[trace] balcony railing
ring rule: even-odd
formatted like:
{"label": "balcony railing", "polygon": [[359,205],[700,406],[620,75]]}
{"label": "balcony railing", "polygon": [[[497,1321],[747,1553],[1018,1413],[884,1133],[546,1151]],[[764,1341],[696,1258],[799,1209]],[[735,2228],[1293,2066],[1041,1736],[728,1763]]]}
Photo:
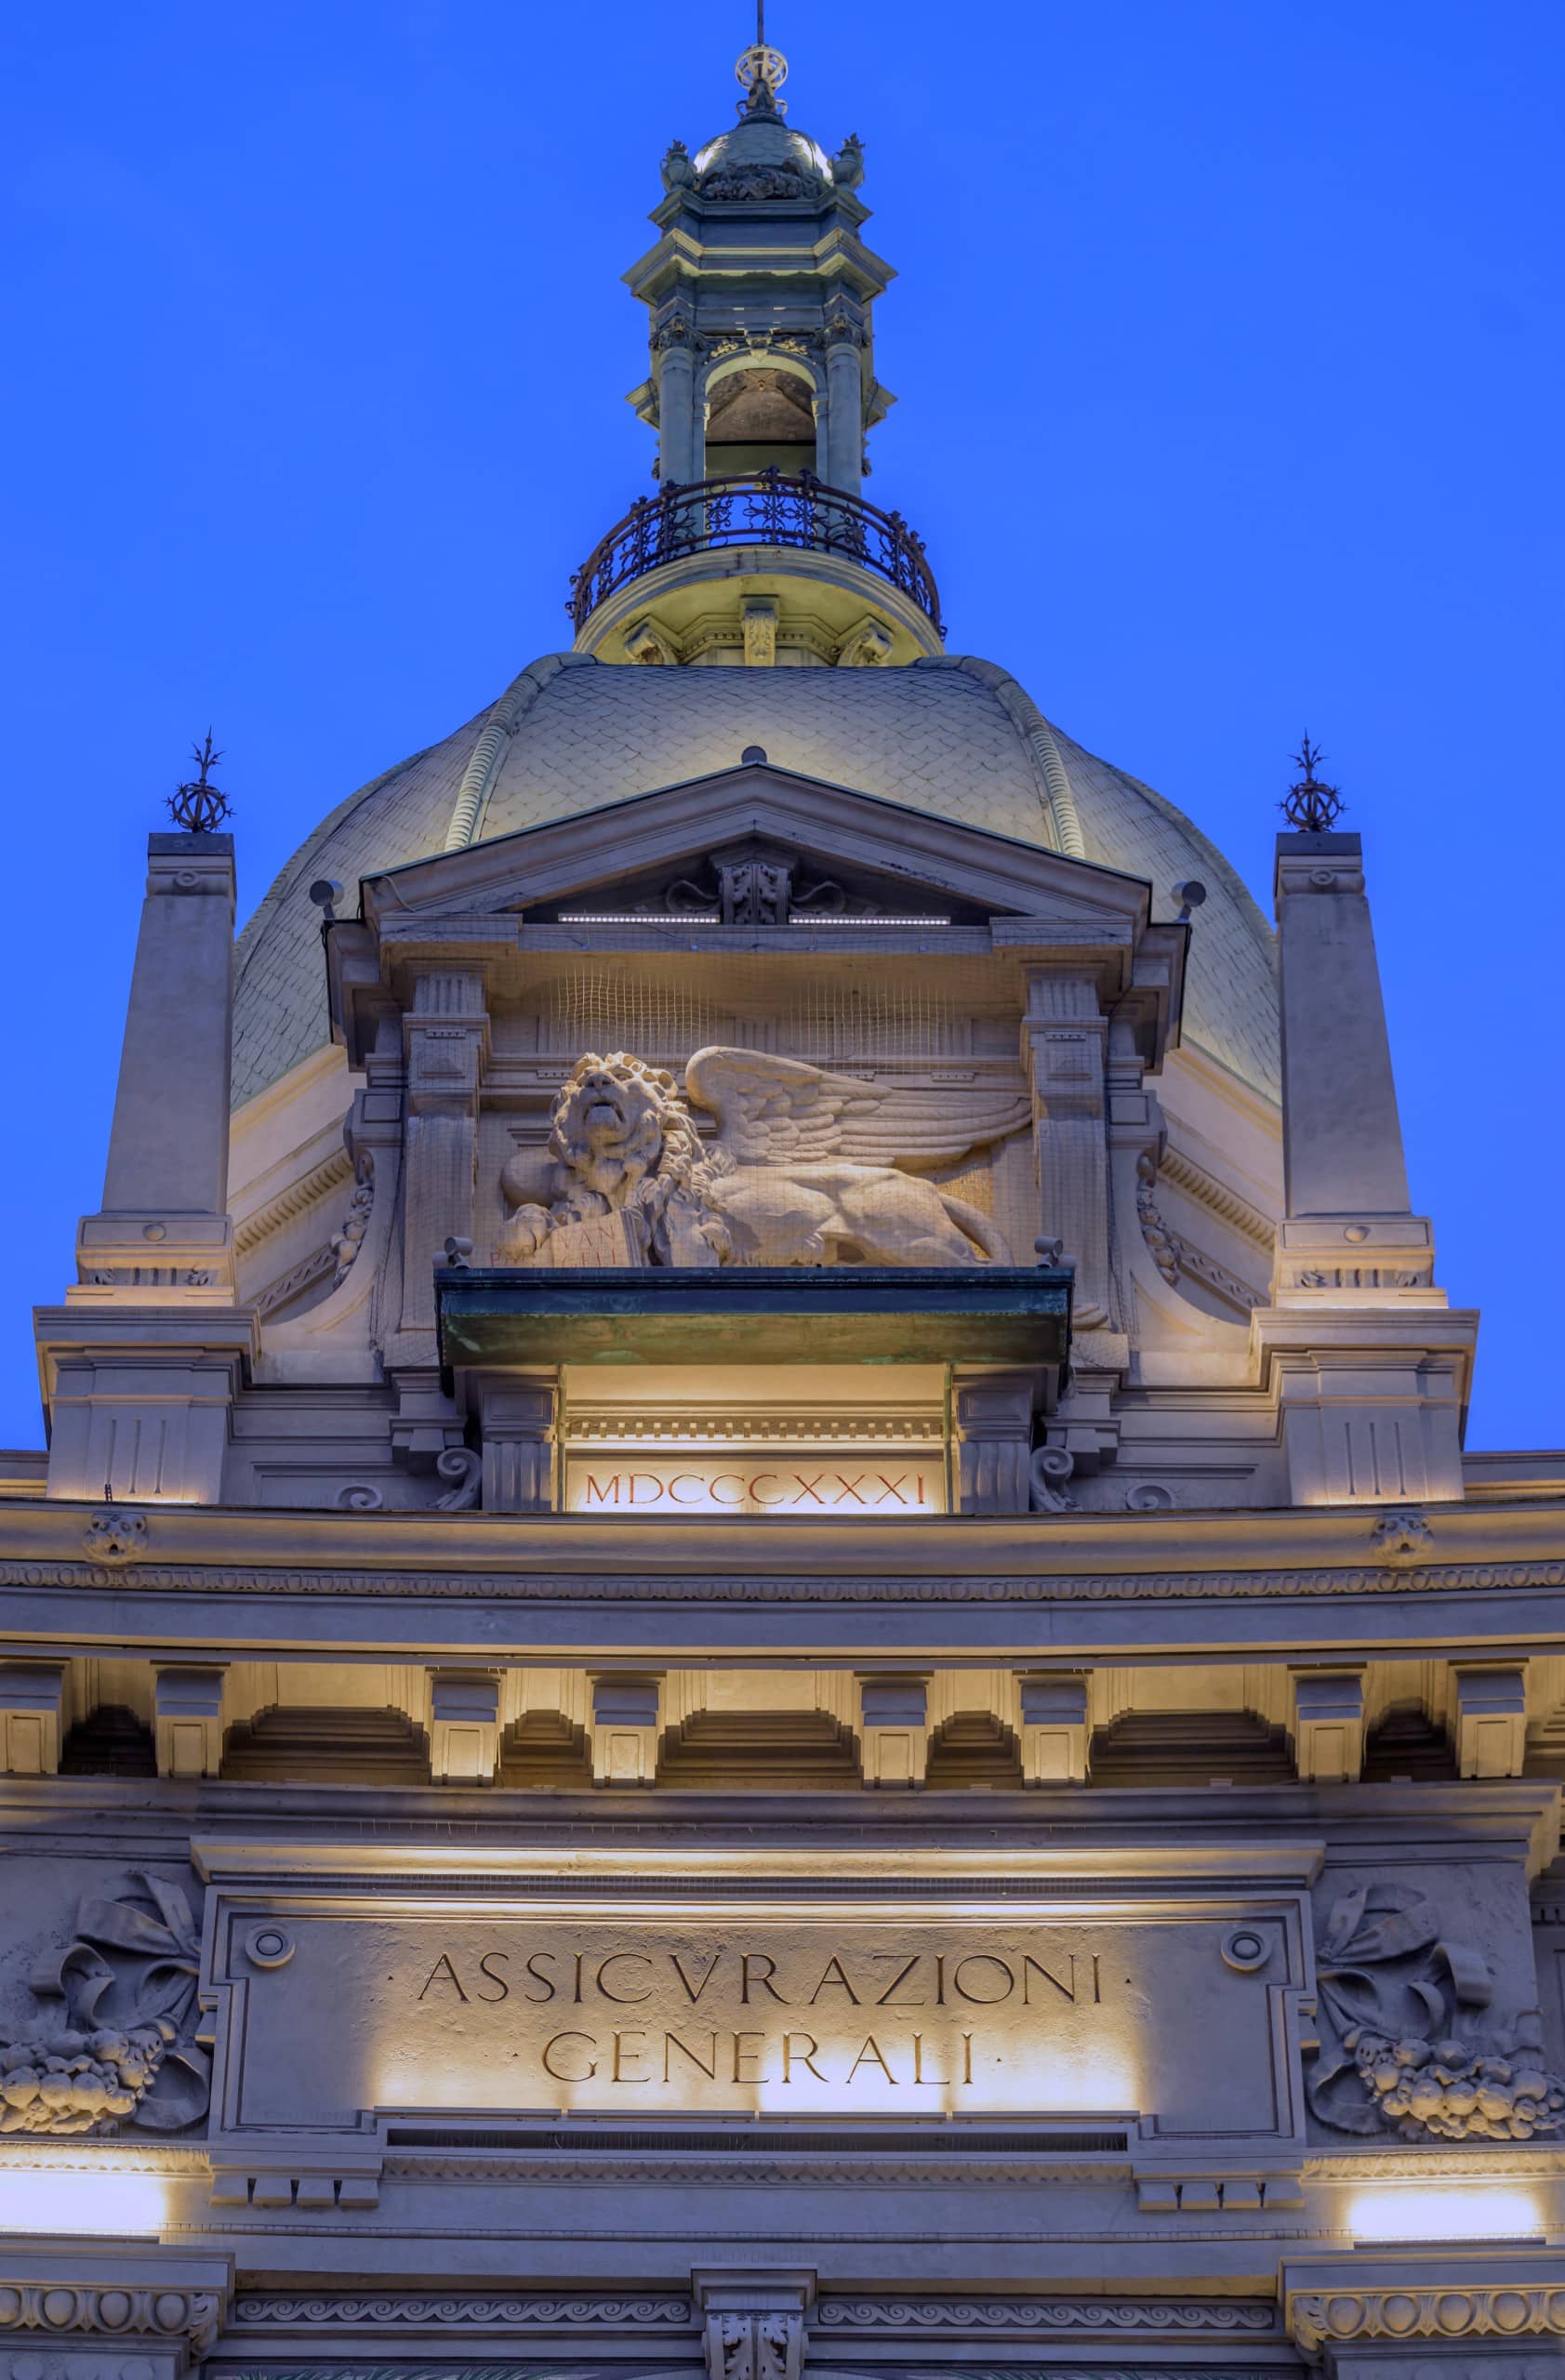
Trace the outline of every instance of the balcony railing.
{"label": "balcony railing", "polygon": [[941,629],[938,591],[920,539],[897,512],[888,514],[845,492],[830,488],[807,472],[789,477],[773,468],[755,475],[720,477],[687,485],[669,484],[655,498],[638,499],[626,518],[605,536],[573,578],[567,607],[577,629],[614,591],[660,566],[706,551],[742,546],[775,546],[838,555],[878,574],[905,594]]}

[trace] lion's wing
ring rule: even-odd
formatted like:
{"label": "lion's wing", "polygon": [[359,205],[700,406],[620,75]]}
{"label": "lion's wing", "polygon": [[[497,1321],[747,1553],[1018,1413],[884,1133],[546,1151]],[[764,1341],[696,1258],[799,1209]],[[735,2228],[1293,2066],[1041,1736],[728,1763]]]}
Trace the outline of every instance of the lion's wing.
{"label": "lion's wing", "polygon": [[967,1151],[1023,1130],[1031,1120],[1028,1097],[998,1087],[954,1098],[948,1088],[892,1082],[880,1086],[769,1053],[715,1046],[696,1052],[685,1069],[685,1088],[691,1103],[715,1117],[718,1141],[740,1164],[803,1163],[838,1157],[919,1171],[950,1161]]}
{"label": "lion's wing", "polygon": [[714,1046],[695,1053],[684,1070],[688,1100],[716,1118],[718,1142],[741,1164],[808,1163],[825,1160],[843,1153],[843,1121],[856,1104],[875,1103],[873,1088],[772,1053]]}

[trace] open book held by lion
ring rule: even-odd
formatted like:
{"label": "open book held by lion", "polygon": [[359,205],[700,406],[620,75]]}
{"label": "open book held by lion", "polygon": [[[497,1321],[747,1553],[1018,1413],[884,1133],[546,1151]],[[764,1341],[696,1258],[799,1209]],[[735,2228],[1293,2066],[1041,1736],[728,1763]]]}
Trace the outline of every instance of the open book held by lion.
{"label": "open book held by lion", "polygon": [[[670,1266],[805,1266],[852,1262],[897,1266],[961,1266],[1012,1261],[990,1217],[921,1173],[1025,1128],[1031,1120],[1025,1098],[1001,1088],[953,1103],[948,1092],[918,1085],[869,1083],[763,1051],[713,1046],[696,1052],[686,1067],[683,1097],[672,1075],[626,1053],[582,1056],[556,1097],[547,1161],[521,1152],[503,1171],[500,1186],[513,1208],[495,1248],[498,1263],[530,1263],[561,1227],[619,1212],[631,1219],[645,1261]],[[704,1143],[691,1107],[713,1117],[716,1133]]]}

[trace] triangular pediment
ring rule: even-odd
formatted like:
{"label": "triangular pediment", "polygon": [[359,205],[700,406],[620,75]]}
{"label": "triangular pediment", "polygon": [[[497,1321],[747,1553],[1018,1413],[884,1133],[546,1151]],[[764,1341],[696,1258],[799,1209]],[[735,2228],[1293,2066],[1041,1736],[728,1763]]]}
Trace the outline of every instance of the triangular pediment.
{"label": "triangular pediment", "polygon": [[714,914],[722,910],[720,865],[793,863],[791,900],[802,918],[897,916],[975,925],[992,918],[1050,918],[1119,939],[1143,932],[1150,919],[1150,889],[1144,881],[1014,839],[763,763],[751,763],[572,815],[365,879],[365,919],[508,914],[539,925],[571,915],[622,917]]}

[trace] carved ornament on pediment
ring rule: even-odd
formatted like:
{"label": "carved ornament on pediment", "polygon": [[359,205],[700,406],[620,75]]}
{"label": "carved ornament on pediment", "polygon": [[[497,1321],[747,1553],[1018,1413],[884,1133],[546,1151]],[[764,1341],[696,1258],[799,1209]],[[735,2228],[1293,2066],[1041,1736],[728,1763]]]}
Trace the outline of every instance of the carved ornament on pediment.
{"label": "carved ornament on pediment", "polygon": [[182,1889],[147,1871],[135,1871],[116,1897],[84,1896],[76,1912],[74,1936],[63,1953],[46,1960],[31,1977],[31,1990],[45,2010],[36,2028],[0,2048],[0,2134],[113,2135],[125,2122],[160,2134],[185,2131],[207,2112],[211,2069],[208,2050],[196,2040],[200,1938],[197,1920]]}
{"label": "carved ornament on pediment", "polygon": [[811,875],[795,853],[758,843],[749,843],[711,853],[695,871],[673,878],[657,893],[636,904],[639,915],[706,918],[727,926],[785,926],[815,917],[878,917],[878,904],[850,892],[835,879]]}

